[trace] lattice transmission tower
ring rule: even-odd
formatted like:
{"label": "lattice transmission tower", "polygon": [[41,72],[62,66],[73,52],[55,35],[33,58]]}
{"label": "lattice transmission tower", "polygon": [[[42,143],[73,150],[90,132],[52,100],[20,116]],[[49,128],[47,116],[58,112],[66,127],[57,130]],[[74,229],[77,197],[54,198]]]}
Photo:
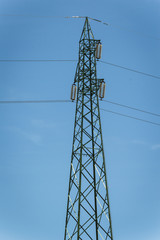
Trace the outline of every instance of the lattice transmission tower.
{"label": "lattice transmission tower", "polygon": [[[72,86],[71,99],[74,100],[76,96],[76,109],[72,152],[70,172],[67,209],[64,240],[113,240],[111,220],[109,200],[107,182],[104,151],[103,144],[99,105],[99,95],[102,99],[104,96],[104,81],[101,79],[97,79],[96,68],[96,62],[99,57],[100,59],[101,51],[101,45],[100,40],[95,40],[89,23],[86,17],[85,22],[79,43],[79,60],[77,66],[74,83]],[[77,95],[76,92],[76,86],[77,88]]]}

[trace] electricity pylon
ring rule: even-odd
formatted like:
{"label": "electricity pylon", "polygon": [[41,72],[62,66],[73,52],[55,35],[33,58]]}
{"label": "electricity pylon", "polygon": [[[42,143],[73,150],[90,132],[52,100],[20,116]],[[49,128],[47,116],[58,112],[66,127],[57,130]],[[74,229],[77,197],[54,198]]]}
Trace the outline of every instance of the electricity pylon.
{"label": "electricity pylon", "polygon": [[107,182],[105,162],[102,135],[99,106],[99,99],[98,94],[102,80],[97,79],[96,68],[96,54],[97,48],[100,43],[100,40],[95,40],[89,23],[87,18],[86,18],[79,44],[79,59],[75,77],[74,86],[77,85],[77,92],[76,109],[74,131],[72,152],[69,185],[67,209],[64,240],[113,240],[111,220],[109,200]]}

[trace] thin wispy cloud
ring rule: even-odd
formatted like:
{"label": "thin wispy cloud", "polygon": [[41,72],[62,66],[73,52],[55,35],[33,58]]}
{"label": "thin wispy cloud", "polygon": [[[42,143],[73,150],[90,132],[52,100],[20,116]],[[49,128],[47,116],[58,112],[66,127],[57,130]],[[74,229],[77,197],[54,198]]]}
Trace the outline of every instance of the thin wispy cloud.
{"label": "thin wispy cloud", "polygon": [[51,123],[40,119],[32,119],[31,121],[31,125],[35,127],[42,128],[56,128],[56,124],[55,123]]}
{"label": "thin wispy cloud", "polygon": [[[160,150],[160,144],[156,144],[151,146],[151,150]],[[159,239],[160,239],[160,238],[159,237]]]}
{"label": "thin wispy cloud", "polygon": [[[4,232],[0,232],[0,239],[3,240],[33,240],[33,239],[33,238],[28,237],[24,236],[20,236],[16,234],[8,233]],[[38,238],[35,239],[35,237],[34,240],[35,240],[40,239]]]}
{"label": "thin wispy cloud", "polygon": [[160,150],[160,144],[154,144],[148,143],[144,141],[140,140],[133,140],[132,143],[138,145],[149,147],[147,148],[154,151],[155,150]]}
{"label": "thin wispy cloud", "polygon": [[149,146],[149,144],[144,141],[140,140],[133,140],[132,143],[135,144],[140,145]]}
{"label": "thin wispy cloud", "polygon": [[13,130],[15,134],[16,133],[28,140],[32,143],[36,145],[41,146],[42,144],[42,139],[41,135],[34,132],[28,131],[26,131],[18,127],[9,127],[9,128],[12,132]]}
{"label": "thin wispy cloud", "polygon": [[158,0],[144,0],[147,2],[160,4],[160,1]]}
{"label": "thin wispy cloud", "polygon": [[160,232],[158,228],[158,227],[153,230],[147,230],[144,232],[134,233],[134,234],[130,232],[131,233],[129,233],[125,236],[121,236],[123,237],[118,239],[121,240],[129,240],[127,239],[132,240],[160,240]]}
{"label": "thin wispy cloud", "polygon": [[142,235],[138,238],[136,239],[138,240],[160,240],[160,232],[156,230],[155,231],[151,232],[153,231],[146,233],[148,232],[141,234]]}
{"label": "thin wispy cloud", "polygon": [[33,143],[37,145],[41,145],[42,141],[42,139],[40,135],[32,133],[28,133],[23,131],[22,134],[24,136]]}

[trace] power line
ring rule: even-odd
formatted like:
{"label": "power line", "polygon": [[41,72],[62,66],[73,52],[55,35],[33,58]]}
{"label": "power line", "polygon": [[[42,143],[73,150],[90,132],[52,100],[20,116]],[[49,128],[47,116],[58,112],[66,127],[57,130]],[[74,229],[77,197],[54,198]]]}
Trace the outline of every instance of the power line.
{"label": "power line", "polygon": [[45,59],[47,60],[43,59],[37,60],[38,59],[33,60],[35,59],[27,59],[29,60],[25,59],[21,59],[17,60],[13,59],[2,60],[4,59],[0,60],[0,62],[77,62],[77,60],[62,59],[58,60],[59,59]]}
{"label": "power line", "polygon": [[[88,16],[63,16],[47,15],[39,15],[23,14],[0,14],[0,16],[5,17],[26,17],[41,18],[63,18],[67,19],[72,18],[85,18]],[[88,17],[90,19],[96,21],[97,21],[99,20]],[[100,20],[99,21],[100,23]]]}
{"label": "power line", "polygon": [[[72,102],[71,100],[9,100],[5,101],[0,101],[0,104],[8,104],[23,103],[57,103]],[[131,107],[127,105],[119,104],[119,103],[106,100],[103,100],[103,102],[107,102],[112,104],[124,107],[135,110],[149,114],[160,117],[160,114],[153,113],[151,112],[142,110],[137,108]]]}
{"label": "power line", "polygon": [[68,18],[64,16],[57,16],[49,15],[51,16],[43,15],[35,15],[25,14],[27,15],[23,14],[0,14],[0,16],[7,17],[26,17],[41,18]]}
{"label": "power line", "polygon": [[[0,62],[7,62],[5,63],[10,62],[78,62],[77,60],[71,59],[43,59],[18,59],[20,60],[12,59],[1,59]],[[149,74],[145,72],[139,71],[135,69],[128,68],[121,65],[119,65],[108,62],[100,60],[99,61],[99,62],[110,65],[114,67],[116,67],[129,71],[137,73],[143,75],[154,78],[159,79],[160,79],[160,77],[155,75]]]}
{"label": "power line", "polygon": [[[68,103],[73,101],[69,100],[12,100],[14,101],[10,100],[12,101],[0,101],[0,104],[25,104],[30,103],[28,104],[44,103]],[[143,119],[138,118],[116,112],[106,109],[102,108],[99,108],[103,111],[111,113],[122,116],[136,120],[137,120],[148,123],[155,125],[160,126],[160,124],[158,123],[157,123]]]}
{"label": "power line", "polygon": [[155,125],[160,126],[160,124],[158,123],[157,123],[150,121],[135,117],[134,117],[127,115],[116,112],[106,109],[100,108],[101,110],[107,112],[122,116],[136,120],[144,122]]}
{"label": "power line", "polygon": [[88,18],[92,20],[103,24],[107,26],[111,25],[110,24],[106,22],[104,22],[101,20],[89,17]]}
{"label": "power line", "polygon": [[113,25],[107,22],[101,21],[103,20],[96,19],[89,17],[88,18],[92,20],[100,23],[104,25],[112,27],[112,26],[126,31],[132,32],[137,35],[139,35],[143,37],[151,38],[156,40],[160,40],[160,38],[158,37],[157,37],[147,34],[133,30],[128,29],[124,29],[124,26],[118,25]]}
{"label": "power line", "polygon": [[58,103],[73,102],[70,100],[13,100],[9,101],[0,101],[0,104],[16,104],[31,103]]}
{"label": "power line", "polygon": [[134,110],[145,113],[159,117],[160,117],[160,114],[155,113],[147,111],[137,108],[122,104],[119,103],[106,100],[102,100],[105,102],[109,102],[108,103],[123,107]]}
{"label": "power line", "polygon": [[[0,14],[0,16],[5,17],[24,17],[41,18],[62,18],[66,19],[73,18],[86,18],[86,16],[59,16],[49,15],[51,16],[43,15],[32,15],[16,14]],[[88,19],[98,22],[106,26],[111,26],[122,29],[123,31],[124,29],[124,27],[123,26],[113,25],[107,22],[105,22],[101,20],[90,17],[88,17]],[[143,33],[128,29],[125,29],[125,31],[133,32],[135,34],[139,35],[143,37],[151,38],[156,40],[160,40],[160,38],[150,35],[146,34],[143,34]]]}
{"label": "power line", "polygon": [[135,69],[133,69],[119,65],[112,63],[100,60],[99,61],[101,62],[105,64],[106,64],[116,67],[129,71],[137,73],[143,75],[151,77],[158,79],[160,79],[160,77],[158,76],[147,73],[140,71],[139,71]]}

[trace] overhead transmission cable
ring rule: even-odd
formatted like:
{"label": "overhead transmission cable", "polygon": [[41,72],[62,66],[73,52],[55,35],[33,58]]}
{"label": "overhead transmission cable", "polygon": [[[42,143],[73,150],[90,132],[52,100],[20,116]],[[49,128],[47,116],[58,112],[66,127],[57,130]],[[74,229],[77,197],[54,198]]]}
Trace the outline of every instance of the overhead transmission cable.
{"label": "overhead transmission cable", "polygon": [[67,17],[63,16],[59,16],[47,15],[49,16],[45,15],[39,15],[25,14],[0,14],[0,16],[5,17],[26,17],[41,18],[69,18]]}
{"label": "overhead transmission cable", "polygon": [[31,103],[58,103],[73,102],[70,100],[8,100],[4,101],[0,101],[0,104],[16,104]]}
{"label": "overhead transmission cable", "polygon": [[111,27],[113,26],[114,27],[124,30],[131,32],[135,33],[133,34],[139,35],[143,37],[151,38],[156,40],[160,40],[160,38],[158,37],[143,33],[138,31],[127,29],[126,27],[119,25],[111,24],[107,22],[102,21],[98,19],[95,19],[90,17],[88,18],[94,21],[96,21],[103,24],[104,25]]}
{"label": "overhead transmission cable", "polygon": [[106,100],[103,99],[103,102],[105,102],[119,106],[134,110],[144,113],[159,117],[160,117],[160,114],[155,113],[147,111],[137,108],[122,104],[119,103]]}
{"label": "overhead transmission cable", "polygon": [[[9,101],[10,100],[6,101],[0,101],[0,104],[25,104],[29,103],[29,104],[46,103],[66,103],[71,102],[69,103],[73,102],[70,100],[21,100],[13,101],[15,100]],[[129,118],[140,121],[155,125],[160,126],[160,124],[155,122],[150,121],[143,119],[139,118],[124,114],[117,112],[112,111],[107,109],[101,108],[99,108],[103,111],[118,115]],[[157,115],[159,115],[158,113]]]}
{"label": "overhead transmission cable", "polygon": [[112,63],[100,60],[99,61],[101,62],[105,64],[106,64],[119,68],[129,71],[130,71],[140,74],[151,77],[155,78],[160,79],[160,77],[158,76],[157,76],[150,74],[140,71],[139,71],[135,69],[133,69],[119,65]]}
{"label": "overhead transmission cable", "polygon": [[[65,19],[76,18],[86,18],[86,16],[57,16],[49,15],[51,16],[43,15],[37,15],[25,14],[27,15],[23,14],[0,14],[0,16],[5,17],[24,17],[41,18],[61,18]],[[160,40],[160,38],[159,37],[151,36],[153,35],[144,34],[144,33],[124,28],[124,26],[117,25],[113,25],[107,22],[97,19],[90,17],[87,18],[90,19],[90,20],[98,22],[106,26],[108,26],[113,27],[111,26],[127,31],[132,32],[136,34],[144,37],[151,38],[156,40]]]}
{"label": "overhead transmission cable", "polygon": [[[60,60],[56,59],[16,59],[18,60],[14,59],[0,59],[0,62],[5,62],[3,63],[12,62],[78,62],[77,60],[73,59],[58,59]],[[120,68],[128,71],[134,72],[138,74],[144,75],[150,77],[158,79],[160,79],[160,77],[155,75],[144,72],[134,69],[130,68],[120,65],[115,64],[113,63],[100,60],[99,61],[99,62],[110,65],[114,67]]]}
{"label": "overhead transmission cable", "polygon": [[133,119],[144,122],[159,126],[160,126],[160,124],[155,122],[150,121],[143,119],[139,118],[124,114],[117,112],[102,108],[100,108],[101,110],[107,112],[122,116]]}
{"label": "overhead transmission cable", "polygon": [[[51,99],[47,100],[8,100],[0,101],[0,104],[8,104],[29,103],[57,103],[72,102],[71,100],[54,100]],[[153,115],[159,117],[160,117],[160,114],[155,113],[148,111],[147,111],[137,108],[126,105],[111,101],[107,100],[102,99],[104,100],[101,102],[105,102],[116,105],[130,109],[134,110],[148,114]]]}
{"label": "overhead transmission cable", "polygon": [[1,59],[0,62],[77,62],[77,60],[61,59],[57,60],[59,59],[38,59],[40,60],[36,59],[7,59],[5,60]]}

